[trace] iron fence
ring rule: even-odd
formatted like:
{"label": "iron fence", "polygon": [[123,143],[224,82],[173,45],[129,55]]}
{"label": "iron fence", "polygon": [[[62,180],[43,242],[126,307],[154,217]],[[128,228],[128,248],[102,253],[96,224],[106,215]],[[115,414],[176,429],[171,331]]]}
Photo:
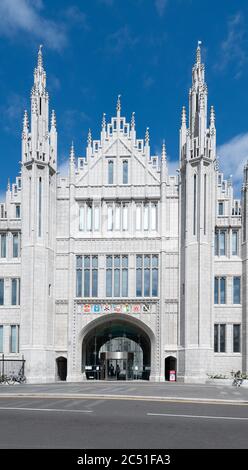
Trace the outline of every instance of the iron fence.
{"label": "iron fence", "polygon": [[20,373],[23,377],[25,374],[25,360],[23,355],[21,359],[6,359],[3,353],[1,357],[0,355],[0,376],[6,375],[7,376],[14,373],[14,374],[18,374]]}

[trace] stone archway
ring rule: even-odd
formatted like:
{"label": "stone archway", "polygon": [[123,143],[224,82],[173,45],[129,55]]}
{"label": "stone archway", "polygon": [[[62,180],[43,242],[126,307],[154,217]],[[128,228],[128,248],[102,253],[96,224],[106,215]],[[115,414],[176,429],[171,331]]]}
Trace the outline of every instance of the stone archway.
{"label": "stone archway", "polygon": [[57,375],[58,379],[62,381],[66,381],[67,375],[67,360],[65,357],[61,356],[56,359],[57,371]]}
{"label": "stone archway", "polygon": [[139,320],[129,316],[118,314],[110,314],[95,320],[86,326],[82,332],[81,338],[82,342],[82,372],[85,372],[87,378],[104,379],[109,379],[108,368],[110,363],[106,362],[112,358],[112,366],[122,368],[119,375],[123,379],[131,380],[136,378],[147,380],[154,375],[154,359],[155,336],[149,327]]}

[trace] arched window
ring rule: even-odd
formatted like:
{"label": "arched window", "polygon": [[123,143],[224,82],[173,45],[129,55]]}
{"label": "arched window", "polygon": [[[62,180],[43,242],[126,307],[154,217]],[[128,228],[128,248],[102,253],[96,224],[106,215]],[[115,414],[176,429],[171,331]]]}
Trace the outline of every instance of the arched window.
{"label": "arched window", "polygon": [[113,184],[113,168],[114,164],[113,161],[108,161],[108,184]]}
{"label": "arched window", "polygon": [[128,161],[123,161],[123,184],[128,184]]}

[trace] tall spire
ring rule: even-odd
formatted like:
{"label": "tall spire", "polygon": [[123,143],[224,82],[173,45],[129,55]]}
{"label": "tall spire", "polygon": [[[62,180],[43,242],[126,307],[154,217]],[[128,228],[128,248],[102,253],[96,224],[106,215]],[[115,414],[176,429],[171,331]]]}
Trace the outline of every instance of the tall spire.
{"label": "tall spire", "polygon": [[70,152],[70,160],[71,164],[73,162],[74,164],[75,160],[75,156],[74,145],[73,140],[71,145]]}
{"label": "tall spire", "polygon": [[199,65],[201,64],[201,48],[200,46],[202,45],[202,41],[198,40],[198,44],[196,52],[196,64]]}
{"label": "tall spire", "polygon": [[91,130],[89,127],[87,141],[88,147],[91,147],[92,143],[92,137]]}
{"label": "tall spire", "polygon": [[29,127],[29,123],[27,110],[24,111],[23,126],[23,132],[28,131]]}
{"label": "tall spire", "polygon": [[145,144],[148,145],[149,145],[150,136],[149,135],[149,127],[146,128],[145,139]]}
{"label": "tall spire", "polygon": [[121,95],[119,94],[118,96],[116,109],[117,113],[117,115],[121,116],[120,115],[121,111],[121,99],[120,101]]}
{"label": "tall spire", "polygon": [[105,132],[106,128],[106,113],[103,113],[102,122],[102,130],[104,130]]}
{"label": "tall spire", "polygon": [[162,149],[161,159],[164,163],[166,161],[167,157],[166,149],[165,140],[163,140]]}
{"label": "tall spire", "polygon": [[38,57],[38,66],[39,68],[43,68],[43,62],[42,49],[43,45],[42,44],[39,46]]}
{"label": "tall spire", "polygon": [[56,115],[54,109],[52,110],[51,119],[51,127],[55,127],[56,129]]}
{"label": "tall spire", "polygon": [[135,129],[135,112],[132,112],[131,123],[131,128],[132,130]]}

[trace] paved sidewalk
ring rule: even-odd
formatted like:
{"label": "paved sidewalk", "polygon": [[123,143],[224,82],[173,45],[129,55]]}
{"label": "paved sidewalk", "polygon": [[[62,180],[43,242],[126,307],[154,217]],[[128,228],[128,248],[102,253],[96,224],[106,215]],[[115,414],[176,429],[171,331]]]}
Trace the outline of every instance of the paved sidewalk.
{"label": "paved sidewalk", "polygon": [[40,384],[34,385],[28,384],[4,385],[0,385],[0,399],[6,397],[51,398],[55,398],[90,399],[88,398],[103,399],[142,400],[155,401],[188,401],[198,402],[239,404],[248,405],[248,389],[242,386],[238,388],[228,385],[196,384],[170,383],[136,382],[126,382],[89,381],[80,383],[72,383],[60,382],[52,384]]}

